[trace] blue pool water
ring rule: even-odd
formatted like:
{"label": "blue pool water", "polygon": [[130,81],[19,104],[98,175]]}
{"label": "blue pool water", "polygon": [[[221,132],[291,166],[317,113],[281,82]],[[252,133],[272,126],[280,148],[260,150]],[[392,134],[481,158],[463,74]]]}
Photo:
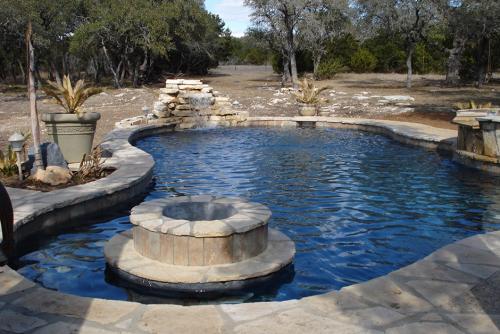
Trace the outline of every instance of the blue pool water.
{"label": "blue pool water", "polygon": [[[250,128],[246,129],[216,129],[174,133],[150,137],[137,142],[137,146],[153,155],[155,160],[155,186],[145,200],[168,196],[203,194],[242,196],[269,206],[273,213],[270,226],[279,229],[295,241],[297,250],[294,266],[295,276],[271,291],[246,295],[241,300],[284,300],[322,293],[383,275],[416,261],[442,246],[475,234],[496,230],[500,227],[500,177],[461,167],[435,152],[400,144],[383,136],[354,131],[333,129],[275,129]],[[135,292],[123,289],[105,280],[104,243],[115,234],[131,227],[127,217],[128,210],[121,210],[108,217],[102,216],[81,226],[47,237],[36,249],[20,258],[19,272],[49,288],[79,295],[116,299],[142,300]]]}

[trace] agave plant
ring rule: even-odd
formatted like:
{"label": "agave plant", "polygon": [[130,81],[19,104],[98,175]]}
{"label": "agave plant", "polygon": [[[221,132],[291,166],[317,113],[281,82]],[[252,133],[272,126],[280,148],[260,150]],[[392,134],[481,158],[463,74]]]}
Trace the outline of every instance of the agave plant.
{"label": "agave plant", "polygon": [[490,109],[494,107],[492,103],[490,102],[489,102],[482,104],[477,104],[472,100],[468,102],[460,102],[455,104],[454,107],[459,110],[472,109]]}
{"label": "agave plant", "polygon": [[44,88],[45,93],[49,96],[53,97],[57,103],[65,109],[67,113],[74,114],[79,114],[83,113],[82,106],[88,98],[102,92],[101,88],[91,87],[86,87],[84,80],[78,80],[74,88],[69,77],[65,75],[62,80],[62,84],[50,81],[47,82],[49,86]]}
{"label": "agave plant", "polygon": [[12,149],[10,145],[9,146],[7,152],[5,153],[0,150],[0,174],[1,174],[7,177],[17,174],[18,170],[16,163],[17,160],[15,152]]}
{"label": "agave plant", "polygon": [[316,88],[313,80],[309,80],[305,77],[300,83],[300,89],[298,92],[294,92],[297,101],[300,103],[312,105],[316,104],[320,102],[320,98],[319,97],[320,93],[330,88],[331,87],[327,86],[320,88]]}

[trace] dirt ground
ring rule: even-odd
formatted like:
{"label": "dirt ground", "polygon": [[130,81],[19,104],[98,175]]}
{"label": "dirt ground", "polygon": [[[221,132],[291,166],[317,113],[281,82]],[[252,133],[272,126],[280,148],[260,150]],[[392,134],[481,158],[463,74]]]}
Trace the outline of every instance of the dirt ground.
{"label": "dirt ground", "polygon": [[[411,90],[405,89],[405,76],[398,74],[341,74],[332,80],[317,82],[318,86],[330,86],[323,95],[328,100],[320,109],[326,114],[333,116],[374,118],[399,120],[422,123],[444,128],[455,128],[449,121],[455,116],[452,107],[454,103],[472,100],[480,103],[491,102],[495,105],[500,105],[500,84],[497,77],[496,82],[486,85],[480,89],[469,86],[457,88],[442,87],[443,77],[438,75],[415,76],[414,86]],[[221,66],[200,79],[213,86],[216,91],[231,98],[235,109],[246,110],[252,115],[297,115],[298,108],[291,93],[281,89],[279,76],[272,73],[270,66]],[[115,122],[125,118],[140,115],[144,106],[151,108],[153,103],[157,99],[158,89],[162,83],[153,86],[136,89],[129,88],[119,89],[105,88],[104,92],[88,100],[86,110],[100,112],[102,117],[98,124],[95,143],[98,143],[106,133],[113,129]],[[8,137],[16,130],[29,132],[30,125],[28,103],[24,87],[0,85],[0,150],[6,147]],[[414,100],[402,103],[396,107],[379,103],[388,95],[398,95],[411,96]],[[44,97],[43,93],[39,93],[39,113],[59,111],[59,107]],[[42,123],[42,136],[46,135]]]}

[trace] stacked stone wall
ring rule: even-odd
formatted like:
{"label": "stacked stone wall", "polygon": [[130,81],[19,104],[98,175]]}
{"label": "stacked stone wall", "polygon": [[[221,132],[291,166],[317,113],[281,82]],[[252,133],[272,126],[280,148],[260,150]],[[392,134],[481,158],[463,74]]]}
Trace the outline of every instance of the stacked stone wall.
{"label": "stacked stone wall", "polygon": [[187,129],[199,127],[228,126],[233,126],[247,119],[249,113],[234,110],[230,99],[215,92],[212,87],[204,83],[200,80],[176,79],[167,79],[165,88],[161,88],[158,100],[154,102],[151,115],[147,116],[140,116],[126,119],[116,124],[117,127],[122,128],[148,123],[155,124],[166,124],[164,123],[176,124],[176,129]]}

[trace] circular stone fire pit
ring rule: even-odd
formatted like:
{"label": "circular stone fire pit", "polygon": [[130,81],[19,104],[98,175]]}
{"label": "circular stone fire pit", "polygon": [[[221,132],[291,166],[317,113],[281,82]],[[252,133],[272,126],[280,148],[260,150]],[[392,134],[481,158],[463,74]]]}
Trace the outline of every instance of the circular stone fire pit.
{"label": "circular stone fire pit", "polygon": [[108,266],[118,277],[134,285],[139,285],[153,291],[206,292],[219,292],[242,289],[262,282],[292,262],[295,252],[294,244],[287,236],[273,229],[268,229],[268,222],[272,212],[265,206],[238,198],[217,197],[204,195],[161,199],[143,203],[133,208],[130,217],[134,229],[116,235],[105,246],[105,254]]}

